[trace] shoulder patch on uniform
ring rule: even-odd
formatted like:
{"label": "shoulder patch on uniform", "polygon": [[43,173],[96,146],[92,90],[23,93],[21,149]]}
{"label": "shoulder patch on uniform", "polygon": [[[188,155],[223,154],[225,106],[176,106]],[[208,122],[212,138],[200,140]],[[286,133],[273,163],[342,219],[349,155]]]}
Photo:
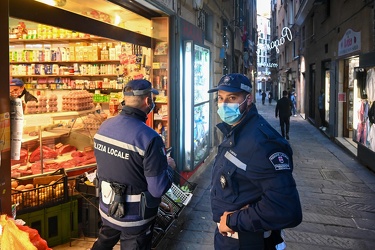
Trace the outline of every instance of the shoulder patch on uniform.
{"label": "shoulder patch on uniform", "polygon": [[270,162],[272,163],[275,168],[275,170],[289,170],[290,168],[289,162],[289,158],[285,153],[279,152],[277,152],[273,154],[269,157]]}

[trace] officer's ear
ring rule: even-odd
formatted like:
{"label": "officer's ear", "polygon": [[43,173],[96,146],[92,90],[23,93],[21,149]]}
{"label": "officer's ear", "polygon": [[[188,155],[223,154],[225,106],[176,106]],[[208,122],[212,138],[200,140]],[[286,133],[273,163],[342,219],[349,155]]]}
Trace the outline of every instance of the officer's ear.
{"label": "officer's ear", "polygon": [[251,105],[251,104],[253,101],[253,96],[250,92],[246,97],[247,101],[246,100],[247,104],[247,105]]}

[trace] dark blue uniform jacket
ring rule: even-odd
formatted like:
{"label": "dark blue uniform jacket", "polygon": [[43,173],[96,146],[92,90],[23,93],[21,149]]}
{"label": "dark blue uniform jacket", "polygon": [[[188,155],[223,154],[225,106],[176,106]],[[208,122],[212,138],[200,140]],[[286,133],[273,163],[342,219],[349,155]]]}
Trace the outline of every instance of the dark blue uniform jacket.
{"label": "dark blue uniform jacket", "polygon": [[[226,211],[239,210],[230,216],[229,224],[230,228],[237,232],[249,232],[281,229],[298,225],[302,219],[302,214],[298,191],[292,174],[293,168],[292,149],[286,140],[280,136],[258,112],[254,104],[240,123],[233,128],[225,123],[221,123],[216,126],[224,133],[224,140],[219,146],[212,173],[211,203],[214,221],[219,222],[222,214]],[[248,205],[248,208],[243,208]]]}
{"label": "dark blue uniform jacket", "polygon": [[[125,106],[120,113],[120,114],[103,122],[94,138],[94,147],[97,164],[97,173],[99,181],[114,182],[127,185],[126,195],[138,195],[145,191],[149,191],[152,196],[159,199],[171,186],[172,181],[171,174],[173,170],[168,166],[165,150],[165,146],[159,134],[145,124],[146,114],[140,110]],[[127,202],[125,209],[125,216],[117,221],[110,217],[102,216],[104,220],[109,220],[111,227],[133,225],[120,222],[138,221],[143,219],[139,216],[139,202]],[[108,214],[108,205],[104,204],[100,198],[100,209],[102,213]],[[104,221],[107,225],[108,221]]]}

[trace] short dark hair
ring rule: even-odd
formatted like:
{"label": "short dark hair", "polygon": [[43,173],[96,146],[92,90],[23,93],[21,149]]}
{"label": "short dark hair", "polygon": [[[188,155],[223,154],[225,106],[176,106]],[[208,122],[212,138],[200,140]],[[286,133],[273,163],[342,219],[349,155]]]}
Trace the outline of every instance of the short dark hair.
{"label": "short dark hair", "polygon": [[281,93],[283,93],[283,96],[287,96],[288,94],[287,90],[285,90]]}

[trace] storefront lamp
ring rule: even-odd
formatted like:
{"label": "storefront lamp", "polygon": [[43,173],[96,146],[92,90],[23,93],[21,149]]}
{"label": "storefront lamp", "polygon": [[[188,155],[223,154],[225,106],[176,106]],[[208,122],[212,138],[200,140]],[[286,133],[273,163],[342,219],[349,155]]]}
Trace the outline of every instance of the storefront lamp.
{"label": "storefront lamp", "polygon": [[193,0],[193,8],[196,10],[202,10],[203,8],[203,0]]}

